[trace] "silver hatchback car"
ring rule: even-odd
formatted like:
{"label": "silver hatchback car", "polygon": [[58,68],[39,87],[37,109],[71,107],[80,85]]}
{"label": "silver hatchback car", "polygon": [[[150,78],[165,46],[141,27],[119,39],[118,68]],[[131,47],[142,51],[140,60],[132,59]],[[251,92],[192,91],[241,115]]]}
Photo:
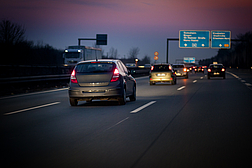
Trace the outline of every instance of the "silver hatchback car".
{"label": "silver hatchback car", "polygon": [[124,64],[119,60],[100,59],[102,60],[96,60],[82,61],[77,64],[72,72],[69,87],[69,99],[71,106],[76,106],[78,103],[78,101],[85,101],[90,102],[95,99],[106,100],[117,100],[120,104],[124,105],[126,102],[126,98],[129,97],[130,101],[136,101],[136,80],[132,77],[130,73]]}

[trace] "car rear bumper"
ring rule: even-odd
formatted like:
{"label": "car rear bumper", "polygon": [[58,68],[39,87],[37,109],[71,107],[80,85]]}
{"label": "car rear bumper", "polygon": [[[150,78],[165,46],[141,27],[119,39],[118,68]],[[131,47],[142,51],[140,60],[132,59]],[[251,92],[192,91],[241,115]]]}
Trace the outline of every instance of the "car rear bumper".
{"label": "car rear bumper", "polygon": [[225,76],[225,72],[208,72],[208,76],[211,77],[221,77]]}
{"label": "car rear bumper", "polygon": [[71,98],[75,98],[84,100],[97,99],[115,99],[122,96],[123,92],[123,91],[122,87],[116,86],[118,87],[70,87],[68,91],[70,99]]}

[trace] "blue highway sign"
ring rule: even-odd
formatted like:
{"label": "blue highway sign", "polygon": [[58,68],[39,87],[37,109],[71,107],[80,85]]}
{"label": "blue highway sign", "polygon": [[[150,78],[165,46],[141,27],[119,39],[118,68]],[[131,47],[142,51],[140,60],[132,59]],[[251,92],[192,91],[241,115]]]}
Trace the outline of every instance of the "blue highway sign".
{"label": "blue highway sign", "polygon": [[195,63],[195,57],[184,57],[184,63]]}
{"label": "blue highway sign", "polygon": [[229,49],[231,46],[231,32],[229,31],[211,31],[211,48],[225,49]]}
{"label": "blue highway sign", "polygon": [[182,48],[209,48],[210,46],[210,31],[200,30],[180,30],[179,33],[179,47]]}

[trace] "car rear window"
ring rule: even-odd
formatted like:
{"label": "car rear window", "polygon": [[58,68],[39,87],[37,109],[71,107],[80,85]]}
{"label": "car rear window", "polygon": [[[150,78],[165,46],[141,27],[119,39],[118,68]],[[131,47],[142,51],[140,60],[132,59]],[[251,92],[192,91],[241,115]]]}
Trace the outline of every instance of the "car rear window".
{"label": "car rear window", "polygon": [[91,63],[92,62],[88,63],[78,64],[76,68],[76,72],[78,73],[82,73],[97,72],[112,72],[114,68],[115,64],[113,63],[107,63],[97,62]]}
{"label": "car rear window", "polygon": [[170,71],[169,66],[170,65],[154,65],[154,67],[152,71]]}
{"label": "car rear window", "polygon": [[184,68],[184,66],[182,65],[173,65],[173,68]]}
{"label": "car rear window", "polygon": [[211,68],[220,69],[218,68],[223,68],[223,66],[221,65],[211,65]]}

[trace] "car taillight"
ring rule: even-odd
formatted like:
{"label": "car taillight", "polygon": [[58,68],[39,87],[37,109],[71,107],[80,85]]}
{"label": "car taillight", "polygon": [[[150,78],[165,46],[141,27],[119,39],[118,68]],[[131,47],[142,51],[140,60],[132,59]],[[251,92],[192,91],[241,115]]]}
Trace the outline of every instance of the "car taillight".
{"label": "car taillight", "polygon": [[114,82],[119,80],[119,72],[117,68],[115,68],[113,74],[113,75],[110,82]]}
{"label": "car taillight", "polygon": [[169,70],[172,70],[172,68],[169,64]]}
{"label": "car taillight", "polygon": [[75,69],[74,69],[71,74],[70,80],[71,78],[71,83],[78,83],[76,76],[76,74]]}
{"label": "car taillight", "polygon": [[187,72],[187,69],[186,68],[182,69],[185,71],[183,72]]}
{"label": "car taillight", "polygon": [[222,69],[223,73],[225,70],[223,67]]}
{"label": "car taillight", "polygon": [[154,68],[154,66],[151,66],[151,72]]}
{"label": "car taillight", "polygon": [[211,69],[208,69],[208,72],[211,72]]}

